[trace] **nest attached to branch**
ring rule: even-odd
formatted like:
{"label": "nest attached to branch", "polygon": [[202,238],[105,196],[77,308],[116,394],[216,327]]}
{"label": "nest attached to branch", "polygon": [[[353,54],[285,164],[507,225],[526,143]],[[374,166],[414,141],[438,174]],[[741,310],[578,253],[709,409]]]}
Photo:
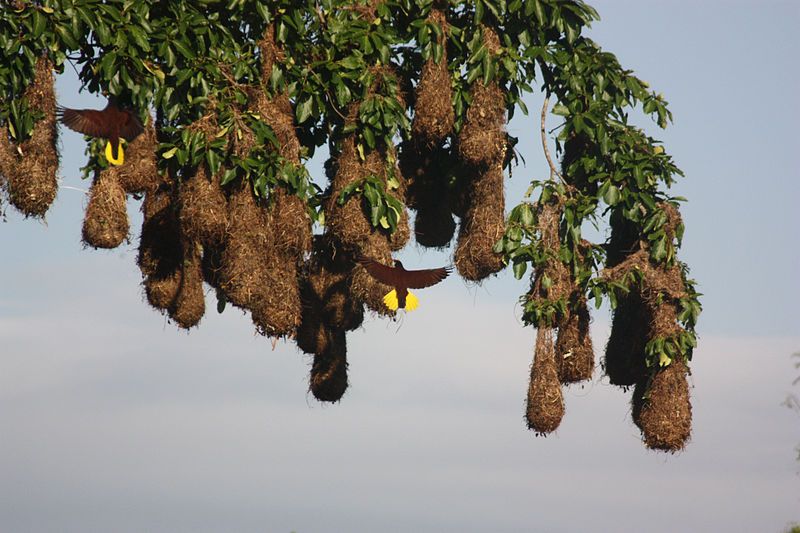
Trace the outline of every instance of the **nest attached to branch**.
{"label": "nest attached to branch", "polygon": [[107,171],[103,171],[95,175],[89,194],[89,201],[86,209],[82,232],[82,239],[85,244],[92,247],[110,249],[115,248],[127,239],[129,228],[129,223],[126,205],[126,195],[115,174]]}
{"label": "nest attached to branch", "polygon": [[540,434],[549,434],[559,426],[564,414],[564,406],[558,367],[553,341],[553,329],[542,325],[537,331],[535,354],[531,369],[530,381],[527,398],[526,417],[528,428]]}
{"label": "nest attached to branch", "polygon": [[114,175],[126,193],[141,193],[157,187],[160,180],[157,167],[157,160],[156,153],[158,145],[154,122],[149,115],[144,125],[144,131],[131,142],[127,146],[125,150],[125,164],[120,166],[114,166],[104,171]]}
{"label": "nest attached to branch", "polygon": [[19,144],[12,142],[5,131],[0,132],[0,175],[5,178],[5,186],[10,203],[27,216],[43,217],[56,197],[58,187],[57,178],[58,163],[56,113],[56,104],[54,88],[53,63],[47,58],[39,58],[36,64],[33,82],[24,93],[24,97],[30,109],[43,113],[45,117],[34,125],[31,137]]}
{"label": "nest attached to branch", "polygon": [[180,283],[172,305],[168,309],[168,315],[180,328],[187,329],[198,325],[205,312],[205,297],[203,287],[201,248],[196,243],[183,242],[183,260],[180,270]]}
{"label": "nest attached to branch", "polygon": [[438,43],[442,48],[443,52],[439,62],[435,62],[433,56],[429,58],[423,67],[419,82],[416,88],[415,97],[414,118],[412,124],[412,137],[419,146],[430,148],[440,146],[453,129],[455,116],[452,100],[451,76],[448,69],[447,48],[446,48],[448,29],[445,13],[437,9],[433,9],[428,18],[428,22],[438,25],[442,30],[442,36],[438,39]]}
{"label": "nest attached to branch", "polygon": [[480,281],[504,268],[503,256],[492,249],[502,237],[505,231],[504,196],[502,163],[498,162],[484,172],[473,178],[469,192],[469,201],[459,229],[454,263],[460,275],[470,281]]}
{"label": "nest attached to branch", "polygon": [[310,374],[309,383],[310,390],[317,400],[327,402],[337,402],[342,398],[348,386],[348,378],[347,371],[348,365],[346,357],[346,341],[344,333],[335,332],[331,337],[332,341],[325,350],[315,354]]}
{"label": "nest attached to branch", "polygon": [[180,184],[178,192],[178,209],[181,232],[183,240],[200,243],[207,246],[221,243],[225,237],[228,222],[227,217],[227,204],[225,195],[216,176],[209,177],[203,163],[196,170],[194,174]]}
{"label": "nest attached to branch", "polygon": [[146,192],[143,204],[143,222],[140,239],[137,262],[143,276],[143,283],[148,303],[156,309],[166,311],[173,307],[181,285],[183,258],[183,248],[180,236],[179,226],[173,203],[173,188],[169,182],[164,182],[156,189]]}
{"label": "nest attached to branch", "polygon": [[559,324],[558,333],[555,347],[557,359],[561,361],[560,370],[560,378],[562,383],[573,383],[590,380],[594,369],[594,353],[589,328],[591,318],[585,295],[580,292],[573,293],[574,303],[570,303],[569,313]]}
{"label": "nest attached to branch", "polygon": [[681,450],[690,439],[692,413],[687,376],[689,371],[685,363],[680,360],[675,360],[667,367],[659,369],[650,381],[643,381],[636,386],[633,397],[632,408],[634,421],[641,430],[644,442],[648,448],[671,452]]}

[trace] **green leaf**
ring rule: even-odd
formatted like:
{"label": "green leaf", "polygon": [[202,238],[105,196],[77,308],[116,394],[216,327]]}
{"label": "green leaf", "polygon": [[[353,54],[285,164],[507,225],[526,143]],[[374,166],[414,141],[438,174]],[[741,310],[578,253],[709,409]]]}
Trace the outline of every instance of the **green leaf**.
{"label": "green leaf", "polygon": [[297,105],[296,111],[296,115],[298,123],[301,124],[305,122],[311,115],[313,102],[311,94],[302,101]]}

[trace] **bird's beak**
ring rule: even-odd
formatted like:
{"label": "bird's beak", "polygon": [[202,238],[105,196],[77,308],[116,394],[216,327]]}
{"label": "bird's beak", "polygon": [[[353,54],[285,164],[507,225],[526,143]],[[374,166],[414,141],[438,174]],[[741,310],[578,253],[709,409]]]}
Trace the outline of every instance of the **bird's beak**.
{"label": "bird's beak", "polygon": [[116,166],[121,166],[124,162],[124,152],[121,142],[118,146],[117,152],[118,152],[116,159],[113,153],[113,148],[109,140],[105,148],[105,155],[109,163]]}

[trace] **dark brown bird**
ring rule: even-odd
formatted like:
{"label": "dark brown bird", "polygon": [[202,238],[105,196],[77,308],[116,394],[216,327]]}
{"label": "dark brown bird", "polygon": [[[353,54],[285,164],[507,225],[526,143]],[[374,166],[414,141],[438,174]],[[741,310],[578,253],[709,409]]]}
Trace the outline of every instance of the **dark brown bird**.
{"label": "dark brown bird", "polygon": [[57,107],[57,114],[61,122],[72,130],[93,137],[104,138],[108,140],[105,150],[106,157],[112,165],[122,165],[124,161],[124,152],[119,139],[131,141],[144,131],[144,127],[136,114],[130,110],[119,107],[113,99],[109,99],[107,106],[103,110],[85,109],[79,110],[61,107]]}
{"label": "dark brown bird", "polygon": [[364,267],[371,276],[382,283],[394,287],[391,291],[384,296],[384,302],[389,309],[393,311],[402,308],[412,312],[418,305],[418,298],[407,289],[421,289],[437,284],[448,276],[452,268],[448,267],[418,270],[406,270],[400,261],[394,260],[394,268],[384,265],[366,257],[362,256],[357,258],[357,262]]}

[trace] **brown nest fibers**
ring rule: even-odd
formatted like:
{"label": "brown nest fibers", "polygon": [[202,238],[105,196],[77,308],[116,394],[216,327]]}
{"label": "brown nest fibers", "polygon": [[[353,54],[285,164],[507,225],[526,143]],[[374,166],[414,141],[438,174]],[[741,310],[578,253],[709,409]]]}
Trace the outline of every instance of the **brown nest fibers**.
{"label": "brown nest fibers", "polygon": [[137,261],[144,278],[143,282],[147,299],[151,306],[160,310],[169,310],[173,305],[180,289],[181,283],[183,259],[183,251],[177,219],[172,202],[173,194],[171,185],[163,182],[158,188],[147,192],[143,204],[143,221]]}
{"label": "brown nest fibers", "polygon": [[40,58],[36,63],[33,81],[24,94],[24,98],[31,110],[42,112],[45,116],[35,124],[30,138],[18,144],[11,141],[5,132],[0,133],[0,173],[5,179],[5,186],[10,203],[27,216],[43,217],[55,198],[58,186],[57,181],[58,158],[57,145],[56,108],[52,62],[46,58]]}
{"label": "brown nest fibers", "polygon": [[437,64],[432,55],[423,67],[419,83],[416,88],[415,97],[414,118],[412,124],[412,136],[419,145],[430,147],[439,146],[452,131],[455,119],[452,97],[451,77],[449,72],[446,48],[448,27],[446,18],[444,13],[437,9],[432,9],[427,21],[438,26],[442,29],[442,35],[437,41],[443,50],[442,56]]}
{"label": "brown nest fibers", "polygon": [[539,327],[537,331],[535,354],[531,370],[530,382],[527,397],[526,420],[529,428],[540,434],[549,434],[559,426],[564,414],[564,407],[558,365],[553,344],[553,331],[548,327]]}
{"label": "brown nest fibers", "polygon": [[168,310],[170,318],[180,327],[186,329],[198,325],[205,311],[205,299],[204,295],[201,256],[201,250],[199,245],[184,243],[184,258],[181,268],[180,284],[173,303]]}
{"label": "brown nest fibers", "polygon": [[332,335],[334,341],[323,351],[315,354],[309,378],[309,387],[314,397],[321,401],[330,402],[340,401],[348,386],[346,350],[346,341],[343,333]]}
{"label": "brown nest fibers", "polygon": [[184,240],[210,245],[218,244],[224,240],[227,224],[227,207],[226,198],[216,176],[208,176],[205,166],[201,164],[192,176],[180,184],[178,192],[178,209],[181,232]]}
{"label": "brown nest fibers", "polygon": [[559,325],[555,348],[556,352],[556,358],[561,361],[560,370],[560,378],[562,383],[574,383],[591,379],[594,368],[594,353],[589,329],[590,315],[585,296],[581,294],[577,294],[577,309],[571,309],[567,316]]}
{"label": "brown nest fibers", "polygon": [[115,175],[122,188],[128,193],[139,193],[156,188],[160,180],[158,174],[156,152],[158,145],[154,123],[152,118],[148,116],[144,127],[144,131],[131,142],[127,146],[125,150],[125,164],[120,166],[113,166],[105,171]]}
{"label": "brown nest fibers", "polygon": [[649,382],[638,383],[634,392],[633,403],[633,418],[642,432],[643,440],[648,448],[665,451],[674,452],[682,449],[688,441],[691,431],[691,405],[689,397],[689,387],[687,378],[688,368],[682,360],[675,360],[669,365],[658,370]]}
{"label": "brown nest fibers", "polygon": [[95,248],[116,248],[127,238],[129,230],[129,223],[126,205],[126,195],[115,175],[107,171],[103,171],[96,175],[89,193],[89,201],[86,209],[82,232],[82,238],[84,243]]}

